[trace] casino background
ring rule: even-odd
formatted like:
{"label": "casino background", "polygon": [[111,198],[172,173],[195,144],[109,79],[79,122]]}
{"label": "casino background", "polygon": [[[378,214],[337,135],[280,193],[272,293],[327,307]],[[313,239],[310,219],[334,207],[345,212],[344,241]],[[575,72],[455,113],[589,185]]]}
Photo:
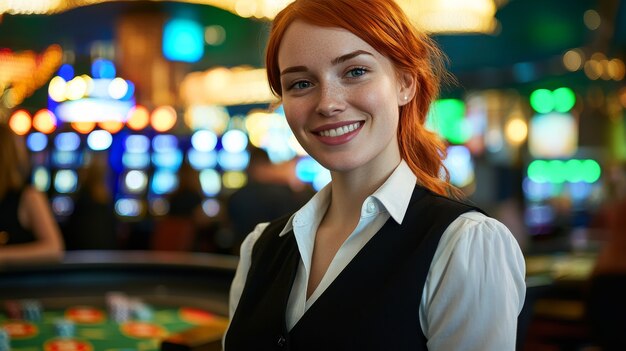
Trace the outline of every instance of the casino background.
{"label": "casino background", "polygon": [[[91,168],[112,194],[110,213],[95,215],[90,220],[105,220],[114,228],[102,240],[94,231],[79,231],[81,245],[71,246],[65,262],[57,267],[11,267],[0,272],[0,299],[13,302],[28,298],[43,302],[44,313],[74,306],[82,298],[106,311],[106,294],[118,290],[147,299],[154,307],[199,308],[224,316],[228,284],[236,264],[238,238],[227,209],[232,194],[253,180],[247,170],[252,146],[264,149],[275,166],[267,177],[297,193],[301,202],[329,181],[329,174],[298,146],[264,78],[263,53],[270,18],[289,1],[250,0],[142,1],[75,0],[0,1],[0,119],[24,137],[31,154],[32,184],[48,194],[55,215],[69,241],[73,216],[85,207],[78,200]],[[431,32],[449,58],[449,68],[459,82],[447,86],[432,107],[428,124],[449,142],[447,164],[453,180],[478,205],[510,227],[527,256],[529,297],[523,318],[520,348],[575,348],[593,345],[584,315],[584,285],[606,236],[597,221],[605,204],[623,194],[626,139],[624,126],[626,21],[626,5],[620,0],[494,0],[446,1],[398,0],[423,28]],[[202,209],[202,220],[193,223],[172,221],[174,194],[190,182]],[[163,290],[176,292],[155,300]],[[162,273],[165,277],[162,285],[154,283]]]}

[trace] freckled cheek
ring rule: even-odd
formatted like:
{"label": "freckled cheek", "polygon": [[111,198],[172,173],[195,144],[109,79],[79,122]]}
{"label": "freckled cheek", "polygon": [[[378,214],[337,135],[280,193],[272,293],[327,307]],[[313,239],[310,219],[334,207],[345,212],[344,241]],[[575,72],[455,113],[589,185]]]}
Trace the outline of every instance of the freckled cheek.
{"label": "freckled cheek", "polygon": [[377,114],[377,111],[380,111],[390,104],[392,97],[387,93],[383,90],[377,89],[364,89],[357,92],[353,95],[353,100],[355,105],[369,114]]}
{"label": "freckled cheek", "polygon": [[294,133],[298,133],[301,128],[305,125],[307,119],[307,115],[306,110],[301,105],[290,103],[285,103],[283,106],[287,122],[290,127]]}

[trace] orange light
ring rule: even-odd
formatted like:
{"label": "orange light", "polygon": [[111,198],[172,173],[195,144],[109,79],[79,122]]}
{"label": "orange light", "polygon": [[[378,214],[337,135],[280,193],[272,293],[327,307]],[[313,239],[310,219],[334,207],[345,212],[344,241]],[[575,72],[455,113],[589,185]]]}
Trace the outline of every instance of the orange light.
{"label": "orange light", "polygon": [[72,122],[71,125],[76,131],[82,134],[86,134],[92,131],[95,127],[96,123],[94,122]]}
{"label": "orange light", "polygon": [[56,129],[56,125],[57,121],[56,116],[52,112],[47,109],[43,109],[38,111],[33,118],[33,127],[37,130],[45,134],[50,134]]}
{"label": "orange light", "polygon": [[148,109],[142,106],[138,105],[132,108],[128,113],[127,120],[127,124],[130,129],[138,131],[144,129],[149,123],[150,115]]}
{"label": "orange light", "polygon": [[122,129],[124,125],[122,122],[113,120],[110,120],[106,121],[102,121],[97,124],[103,129],[107,131],[112,134],[114,134],[118,132]]}
{"label": "orange light", "polygon": [[23,110],[19,110],[14,112],[9,121],[9,125],[12,130],[18,135],[24,135],[28,133],[32,126],[32,119],[30,115],[27,111]]}
{"label": "orange light", "polygon": [[153,111],[151,118],[151,124],[155,131],[160,132],[165,132],[171,129],[175,125],[176,121],[176,112],[173,107],[169,106],[161,106]]}

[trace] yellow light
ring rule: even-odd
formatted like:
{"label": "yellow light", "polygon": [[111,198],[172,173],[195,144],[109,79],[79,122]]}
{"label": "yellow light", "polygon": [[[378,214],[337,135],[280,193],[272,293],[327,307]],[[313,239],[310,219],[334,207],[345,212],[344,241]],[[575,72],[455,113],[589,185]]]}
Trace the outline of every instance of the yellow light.
{"label": "yellow light", "polygon": [[23,110],[18,110],[13,113],[9,120],[9,125],[12,130],[18,135],[24,135],[28,133],[31,128],[32,124],[32,120],[30,115],[27,111]]}
{"label": "yellow light", "polygon": [[510,144],[515,145],[519,145],[523,143],[526,139],[528,134],[528,127],[526,122],[520,117],[514,117],[508,121],[505,127],[505,133],[506,137]]}
{"label": "yellow light", "polygon": [[587,28],[591,30],[595,30],[599,28],[601,24],[601,17],[597,11],[593,10],[586,10],[583,16],[583,20]]}
{"label": "yellow light", "polygon": [[98,123],[98,126],[112,134],[114,134],[118,132],[122,129],[124,125],[122,122],[114,120],[108,120],[106,121],[102,121]]}
{"label": "yellow light", "polygon": [[89,75],[85,74],[84,74],[80,76],[84,81],[86,86],[86,90],[85,95],[88,96],[92,94],[95,85],[93,80]]}
{"label": "yellow light", "polygon": [[55,77],[51,79],[48,89],[48,93],[51,99],[57,102],[65,101],[66,97],[66,92],[67,82],[63,78],[59,76],[55,76]]}
{"label": "yellow light", "polygon": [[219,25],[213,25],[205,28],[205,32],[204,34],[206,43],[213,46],[217,46],[221,44],[225,41],[226,33],[223,27]]}
{"label": "yellow light", "polygon": [[129,128],[136,131],[144,129],[149,123],[150,118],[149,111],[143,106],[137,105],[130,110],[128,114],[127,120],[126,122]]}
{"label": "yellow light", "polygon": [[623,79],[626,73],[626,69],[625,65],[623,61],[619,59],[613,59],[609,61],[608,66],[608,72],[610,77],[614,80],[619,81]]}
{"label": "yellow light", "polygon": [[181,83],[180,93],[183,101],[188,105],[214,105],[225,106],[276,102],[277,98],[272,93],[267,82],[267,78],[265,69],[256,69],[248,67],[236,67],[229,69],[222,67],[218,67],[199,74],[195,72],[188,74]]}
{"label": "yellow light", "polygon": [[232,189],[237,189],[243,187],[247,182],[247,177],[244,172],[236,171],[226,171],[222,176],[222,181],[225,188]]}
{"label": "yellow light", "polygon": [[83,77],[79,76],[80,77],[76,77],[68,82],[66,88],[66,98],[69,100],[76,100],[80,99],[86,95],[87,91],[87,84]]}
{"label": "yellow light", "polygon": [[171,129],[175,125],[177,118],[176,112],[173,107],[169,106],[161,106],[154,110],[151,117],[151,125],[155,131],[160,132],[165,132]]}
{"label": "yellow light", "polygon": [[33,119],[33,127],[37,130],[45,134],[49,134],[53,132],[56,128],[57,118],[52,112],[47,109],[42,109],[36,113]]}
{"label": "yellow light", "polygon": [[87,122],[71,122],[71,126],[78,132],[82,134],[87,134],[93,130],[95,128],[96,124],[95,122],[89,122],[85,121]]}
{"label": "yellow light", "polygon": [[[497,7],[495,0],[397,0],[398,4],[404,9],[408,16],[412,19],[416,26],[427,32],[436,33],[479,33],[490,34],[496,32],[499,24],[495,17]],[[496,2],[501,4],[507,1],[501,0]]]}
{"label": "yellow light", "polygon": [[602,73],[602,66],[600,62],[596,60],[592,59],[586,62],[584,66],[584,71],[586,75],[589,79],[595,80],[599,79]]}
{"label": "yellow light", "polygon": [[583,66],[584,57],[582,51],[578,49],[574,49],[566,52],[563,56],[563,64],[568,70],[573,72],[578,70],[582,68]]}

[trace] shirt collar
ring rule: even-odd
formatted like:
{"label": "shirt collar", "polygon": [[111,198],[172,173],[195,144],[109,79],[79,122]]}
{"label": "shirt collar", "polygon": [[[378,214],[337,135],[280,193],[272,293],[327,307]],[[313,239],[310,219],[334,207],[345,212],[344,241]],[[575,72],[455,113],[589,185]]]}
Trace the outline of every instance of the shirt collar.
{"label": "shirt collar", "polygon": [[299,210],[292,215],[283,229],[279,234],[279,236],[283,236],[292,230],[294,226],[307,225],[312,224],[304,222],[304,219],[314,219],[318,217],[321,219],[320,213],[324,214],[330,202],[331,186],[330,188],[330,182],[319,191]]}
{"label": "shirt collar", "polygon": [[372,197],[376,198],[388,212],[393,219],[399,224],[401,224],[408,208],[411,197],[417,181],[416,177],[403,159],[398,166],[381,187],[372,194]]}
{"label": "shirt collar", "polygon": [[[376,190],[371,196],[379,201],[384,208],[397,223],[401,224],[406,213],[417,179],[417,178],[403,159],[383,185]],[[278,236],[283,236],[292,230],[294,226],[305,225],[310,225],[313,223],[306,223],[301,219],[316,219],[321,220],[320,213],[324,213],[329,204],[331,190],[330,183],[318,192],[299,210],[292,215],[283,229]]]}

